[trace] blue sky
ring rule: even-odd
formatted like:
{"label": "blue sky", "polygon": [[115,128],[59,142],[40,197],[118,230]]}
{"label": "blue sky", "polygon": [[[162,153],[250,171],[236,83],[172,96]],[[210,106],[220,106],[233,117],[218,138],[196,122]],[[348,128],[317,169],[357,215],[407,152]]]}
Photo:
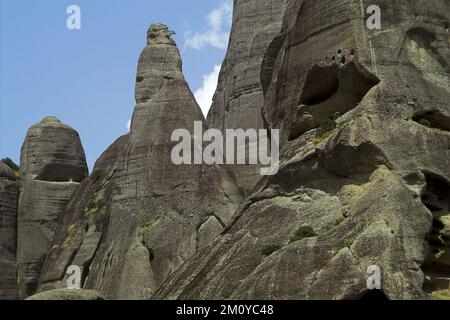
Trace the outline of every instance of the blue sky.
{"label": "blue sky", "polygon": [[[98,157],[116,138],[127,132],[127,123],[131,117],[135,103],[134,90],[137,61],[140,52],[146,44],[146,31],[151,22],[163,22],[176,32],[175,39],[181,52],[185,77],[205,113],[210,105],[211,97],[216,85],[220,65],[224,57],[231,24],[231,0],[132,0],[128,1],[120,0],[0,0],[0,157],[10,157],[18,163],[20,158],[20,149],[28,128],[48,115],[52,115],[76,129],[80,134],[90,169]],[[68,15],[65,9],[74,4],[81,8],[81,30],[70,30],[65,26]]]}

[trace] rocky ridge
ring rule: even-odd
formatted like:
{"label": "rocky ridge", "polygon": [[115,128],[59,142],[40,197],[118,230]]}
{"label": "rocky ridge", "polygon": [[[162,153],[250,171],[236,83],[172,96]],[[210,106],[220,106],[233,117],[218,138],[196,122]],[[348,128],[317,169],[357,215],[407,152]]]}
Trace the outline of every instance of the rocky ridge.
{"label": "rocky ridge", "polygon": [[241,201],[240,193],[230,176],[223,168],[198,165],[175,165],[171,160],[171,152],[176,143],[170,141],[173,130],[183,128],[192,132],[195,121],[205,122],[203,116],[183,76],[180,56],[169,29],[161,24],[154,24],[148,29],[147,44],[139,58],[136,81],[136,105],[133,116],[130,134],[119,139],[99,158],[91,175],[76,191],[65,214],[65,220],[57,235],[53,249],[49,253],[41,278],[40,291],[65,286],[67,266],[73,265],[82,266],[83,288],[96,290],[111,299],[149,299],[162,282],[181,265],[215,238],[230,221],[236,208]]}

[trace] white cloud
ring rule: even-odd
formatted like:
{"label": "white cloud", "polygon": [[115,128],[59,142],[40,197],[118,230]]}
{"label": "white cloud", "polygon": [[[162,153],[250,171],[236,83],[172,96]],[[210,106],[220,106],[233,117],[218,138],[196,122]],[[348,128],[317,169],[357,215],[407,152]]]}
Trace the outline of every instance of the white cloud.
{"label": "white cloud", "polygon": [[228,44],[229,35],[229,31],[232,21],[232,2],[228,0],[219,8],[214,10],[208,14],[207,18],[209,30],[205,32],[192,34],[191,30],[185,34],[185,47],[191,47],[197,50],[199,50],[208,45],[220,49],[226,49]]}
{"label": "white cloud", "polygon": [[194,95],[197,101],[200,106],[203,113],[206,117],[211,106],[214,94],[217,87],[218,81],[221,65],[215,65],[213,71],[209,74],[203,76],[203,80],[202,87],[195,91]]}
{"label": "white cloud", "polygon": [[126,127],[128,131],[129,132],[131,128],[131,119],[129,119],[126,124]]}

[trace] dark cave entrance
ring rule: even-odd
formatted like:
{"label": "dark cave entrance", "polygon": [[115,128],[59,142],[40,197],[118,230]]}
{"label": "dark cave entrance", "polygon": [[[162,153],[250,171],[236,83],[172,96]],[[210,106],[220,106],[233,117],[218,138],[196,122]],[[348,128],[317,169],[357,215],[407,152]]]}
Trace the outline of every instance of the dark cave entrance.
{"label": "dark cave entrance", "polygon": [[370,290],[363,294],[359,300],[376,301],[384,301],[389,300],[388,298],[382,290],[374,289],[375,290]]}
{"label": "dark cave entrance", "polygon": [[434,291],[441,290],[450,289],[450,185],[445,181],[434,175],[429,174],[425,174],[426,178],[426,189],[422,197],[422,202],[431,212],[433,216],[433,226],[427,237],[428,245],[429,249],[428,254],[422,266],[425,278],[424,285],[424,291],[430,293]]}
{"label": "dark cave entrance", "polygon": [[336,63],[325,65],[315,65],[308,72],[298,105],[301,110],[294,120],[291,127],[288,139],[290,141],[295,140],[309,130],[325,125],[331,121],[334,122],[341,116],[358,106],[369,91],[374,87],[380,83],[380,79],[376,76],[368,71],[360,64],[354,61],[351,61],[341,66]]}

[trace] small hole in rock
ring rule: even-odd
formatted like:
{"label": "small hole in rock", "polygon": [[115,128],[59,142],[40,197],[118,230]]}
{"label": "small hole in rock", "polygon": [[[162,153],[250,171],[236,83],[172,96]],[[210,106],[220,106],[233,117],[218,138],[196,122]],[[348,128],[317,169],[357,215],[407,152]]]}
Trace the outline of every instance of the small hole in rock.
{"label": "small hole in rock", "polygon": [[434,111],[420,112],[413,116],[412,120],[426,127],[439,129],[446,131],[450,131],[450,117],[438,110],[432,110]]}

